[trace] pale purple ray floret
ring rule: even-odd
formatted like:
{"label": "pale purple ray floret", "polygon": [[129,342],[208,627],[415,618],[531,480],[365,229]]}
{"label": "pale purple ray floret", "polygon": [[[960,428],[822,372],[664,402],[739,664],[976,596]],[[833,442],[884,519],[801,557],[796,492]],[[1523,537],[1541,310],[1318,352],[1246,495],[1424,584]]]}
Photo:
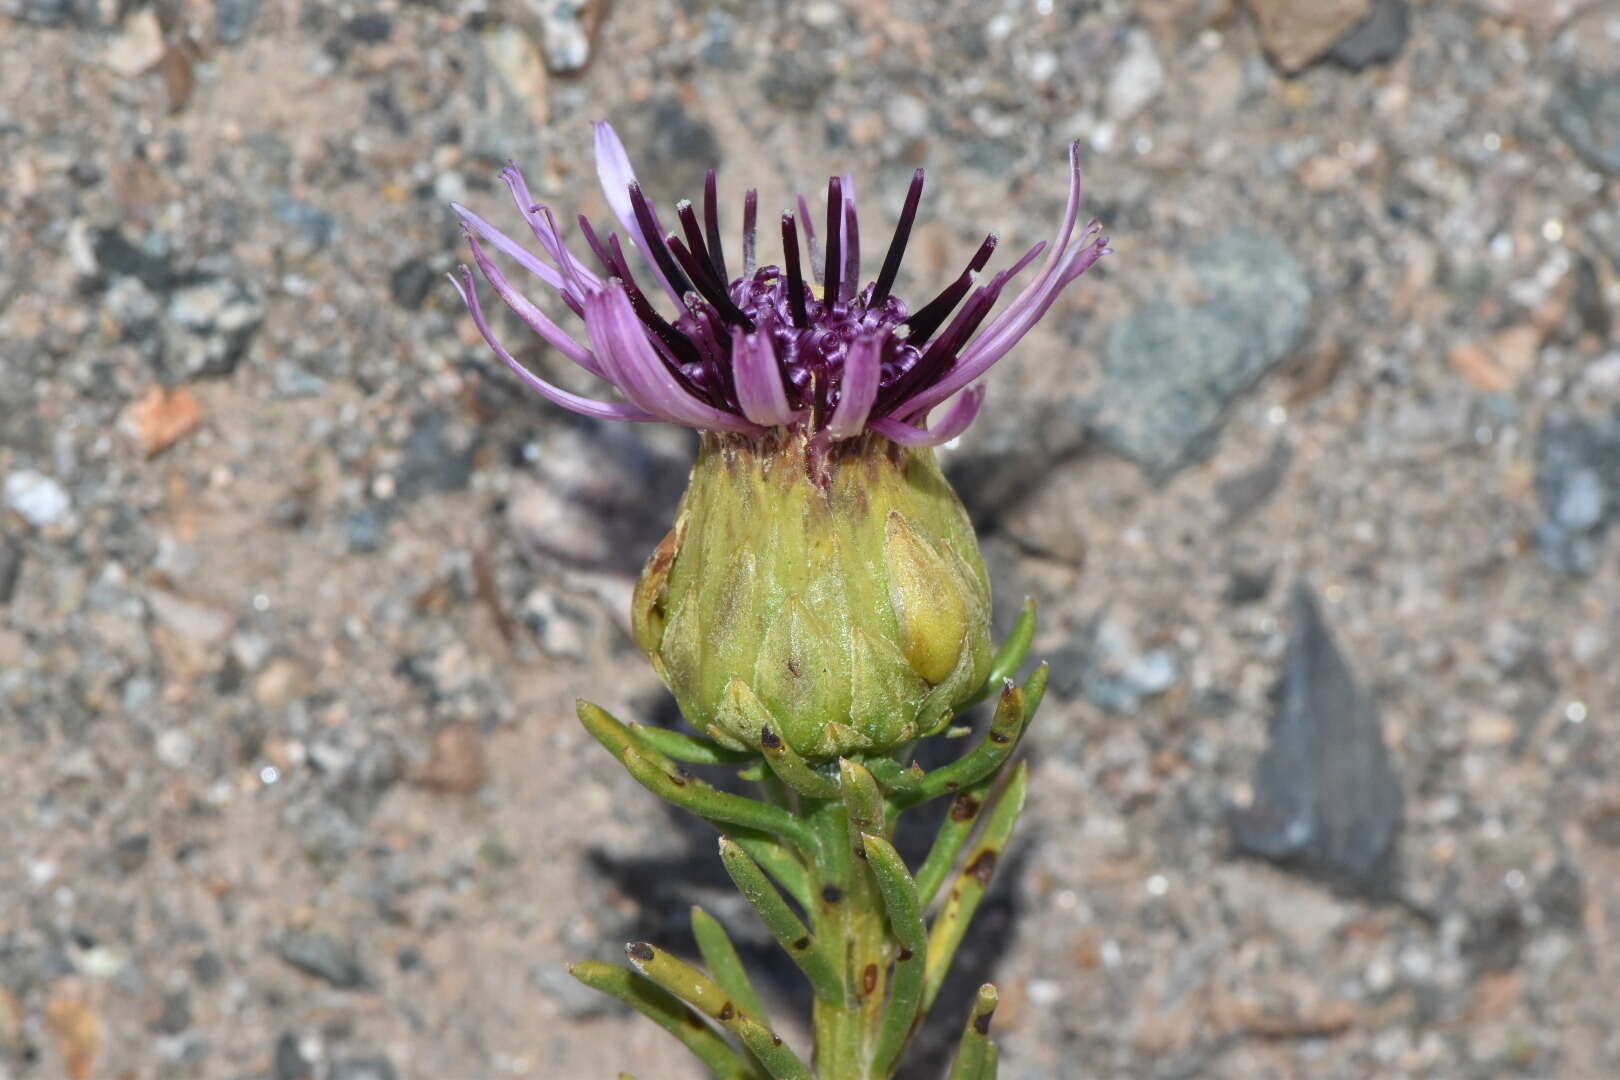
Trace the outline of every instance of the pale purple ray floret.
{"label": "pale purple ray floret", "polygon": [[[934,446],[960,435],[973,422],[985,398],[980,378],[1044,316],[1062,290],[1110,250],[1095,221],[1078,229],[1081,187],[1077,150],[1070,146],[1070,188],[1063,221],[1053,242],[1038,244],[1007,269],[985,276],[998,237],[987,236],[964,272],[936,297],[914,311],[891,293],[919,206],[924,171],[917,169],[876,279],[860,287],[860,246],[853,177],[833,177],[828,185],[825,225],[818,236],[807,199],[781,215],[782,265],[757,265],[757,192],[749,191],[745,200],[741,276],[729,275],[719,221],[716,173],[708,172],[701,212],[684,199],[674,207],[678,229],[667,230],[639,185],[622,142],[607,123],[596,124],[596,160],[601,187],[625,234],[599,233],[583,215],[577,219],[581,239],[600,271],[570,251],[551,210],[536,203],[516,165],[501,174],[542,255],[457,204],[474,260],[494,291],[537,335],[586,371],[616,387],[624,401],[598,400],[569,392],[530,371],[499,343],[481,306],[469,267],[451,277],[480,332],[499,358],[540,395],[571,411],[603,419],[671,422],[709,431],[754,434],[790,427],[824,440],[843,440],[871,431],[905,446]],[[490,247],[541,280],[585,326],[584,344],[517,289],[491,256]],[[1004,287],[1045,252],[1035,275],[1003,310],[989,317]],[[801,259],[800,228],[811,264],[809,281]],[[660,291],[674,304],[675,315],[660,313]],[[654,280],[651,295],[638,281]]]}

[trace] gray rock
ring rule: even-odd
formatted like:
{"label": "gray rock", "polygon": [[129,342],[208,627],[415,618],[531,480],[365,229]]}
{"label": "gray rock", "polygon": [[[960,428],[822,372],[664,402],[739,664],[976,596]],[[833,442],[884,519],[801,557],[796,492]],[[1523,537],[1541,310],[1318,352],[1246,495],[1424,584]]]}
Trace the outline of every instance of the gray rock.
{"label": "gray rock", "polygon": [[294,255],[307,255],[321,250],[328,246],[338,234],[339,228],[336,218],[320,207],[296,198],[284,191],[271,194],[270,203],[272,215],[290,230],[288,246]]}
{"label": "gray rock", "polygon": [[583,1021],[619,1012],[623,1009],[616,1000],[585,985],[575,978],[559,964],[540,964],[531,968],[531,979],[552,1002],[561,1018],[570,1021]]}
{"label": "gray rock", "polygon": [[370,980],[353,946],[324,933],[304,931],[287,931],[272,943],[277,955],[292,967],[322,980],[339,989],[361,989],[371,986]]}
{"label": "gray rock", "polygon": [[645,177],[667,201],[682,197],[699,200],[707,169],[720,167],[723,153],[714,129],[706,122],[695,117],[676,96],[655,97],[639,108],[632,121],[641,135],[635,144],[638,175]]}
{"label": "gray rock", "polygon": [[578,72],[588,64],[591,53],[590,31],[587,24],[589,1],[585,0],[530,0],[530,5],[536,12],[540,26],[547,65],[551,71],[562,74]]}
{"label": "gray rock", "polygon": [[1099,708],[1115,713],[1129,713],[1138,709],[1143,701],[1167,692],[1180,679],[1180,665],[1175,653],[1165,648],[1141,649],[1120,624],[1105,616],[1088,624],[1073,643],[1053,657],[1052,686],[1060,695],[1072,698],[1080,694]]}
{"label": "gray rock", "polygon": [[346,1059],[334,1062],[327,1075],[329,1080],[396,1080],[396,1071],[386,1058],[378,1057]]}
{"label": "gray rock", "polygon": [[1536,487],[1546,516],[1538,529],[1537,541],[1544,562],[1558,572],[1574,575],[1592,574],[1601,554],[1603,538],[1611,524],[1620,516],[1620,415],[1600,422],[1570,417],[1551,417],[1543,426],[1536,444]]}
{"label": "gray rock", "polygon": [[1354,28],[1337,42],[1328,53],[1329,59],[1345,67],[1358,71],[1375,64],[1387,63],[1399,55],[1409,35],[1410,14],[1408,0],[1375,0],[1374,9],[1367,19]]}
{"label": "gray rock", "polygon": [[822,94],[833,81],[834,76],[821,52],[813,49],[802,49],[782,52],[773,58],[760,82],[760,91],[768,104],[774,107],[807,114],[814,109]]}
{"label": "gray rock", "polygon": [[21,545],[11,538],[0,538],[0,605],[9,604],[15,593],[21,574],[25,553]]}
{"label": "gray rock", "polygon": [[214,0],[216,38],[221,44],[230,45],[240,44],[246,38],[258,16],[263,0]]}
{"label": "gray rock", "polygon": [[395,303],[402,307],[415,310],[421,308],[435,282],[440,279],[426,259],[418,257],[407,260],[394,268],[390,280],[390,292]]}
{"label": "gray rock", "polygon": [[133,277],[154,292],[165,292],[181,281],[182,276],[168,253],[155,251],[146,246],[133,243],[116,228],[97,229],[91,238],[91,249],[97,270],[102,274],[111,277]]}
{"label": "gray rock", "polygon": [[18,470],[7,475],[4,488],[6,506],[18,514],[31,525],[37,528],[44,528],[63,522],[72,511],[72,501],[67,491],[54,479],[34,470]]}
{"label": "gray rock", "polygon": [[1620,271],[1620,210],[1604,208],[1593,213],[1586,221],[1586,231],[1618,274]]}
{"label": "gray rock", "polygon": [[47,27],[58,27],[66,24],[76,17],[81,0],[13,0],[0,9],[0,14],[6,14],[32,25]]}
{"label": "gray rock", "polygon": [[404,446],[404,456],[395,476],[397,493],[400,498],[409,500],[433,493],[445,493],[463,490],[467,487],[476,461],[478,443],[473,434],[453,423],[448,415],[438,410],[417,415]]}
{"label": "gray rock", "polygon": [[370,554],[380,550],[385,536],[386,524],[381,514],[373,507],[367,505],[347,516],[345,520],[345,529],[347,549],[352,554]]}
{"label": "gray rock", "polygon": [[1236,849],[1318,877],[1368,896],[1387,897],[1393,894],[1396,865],[1396,838],[1402,820],[1403,792],[1386,747],[1376,707],[1334,642],[1309,587],[1296,585],[1291,604],[1293,627],[1286,654],[1280,706],[1271,723],[1270,742],[1256,769],[1253,805],[1229,810],[1228,819]]}
{"label": "gray rock", "polygon": [[259,330],[265,315],[264,304],[246,284],[224,277],[209,277],[176,290],[169,301],[165,327],[165,362],[175,373],[187,376],[225,376],[233,372]]}
{"label": "gray rock", "polygon": [[1593,167],[1608,174],[1620,176],[1620,75],[1572,74],[1561,83],[1548,103],[1548,117],[1552,125],[1576,153]]}
{"label": "gray rock", "polygon": [[1208,297],[1196,307],[1154,300],[1114,326],[1106,342],[1103,366],[1104,384],[1093,406],[1100,435],[1109,446],[1161,480],[1209,450],[1232,403],[1299,345],[1305,332],[1312,295],[1304,270],[1279,237],[1240,229],[1194,252],[1189,260]]}
{"label": "gray rock", "polygon": [[289,1032],[278,1037],[273,1051],[272,1062],[272,1080],[313,1080],[313,1067],[304,1057],[300,1049],[297,1037]]}

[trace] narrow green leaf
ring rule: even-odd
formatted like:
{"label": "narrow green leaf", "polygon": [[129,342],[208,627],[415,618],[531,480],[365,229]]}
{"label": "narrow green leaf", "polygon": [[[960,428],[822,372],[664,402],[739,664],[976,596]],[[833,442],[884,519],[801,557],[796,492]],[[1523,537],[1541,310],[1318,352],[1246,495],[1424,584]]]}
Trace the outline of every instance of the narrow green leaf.
{"label": "narrow green leaf", "polygon": [[1024,607],[1012,631],[992,660],[990,671],[980,689],[961,709],[965,709],[979,704],[1001,688],[1005,680],[1013,677],[1027,658],[1036,630],[1036,606],[1033,598],[1026,598]]}
{"label": "narrow green leaf", "polygon": [[754,861],[729,837],[722,835],[719,842],[720,853],[724,866],[743,895],[758,913],[773,937],[811,982],[818,999],[834,1007],[840,1007],[845,999],[842,974],[836,961],[842,950],[842,942],[825,942],[815,937],[791,908]]}
{"label": "narrow green leaf", "polygon": [[1004,684],[1000,700],[985,737],[974,749],[950,764],[928,773],[914,791],[893,795],[893,801],[903,808],[969,786],[994,773],[1013,751],[1025,725],[1025,698],[1022,690],[1009,682]]}
{"label": "narrow green leaf", "polygon": [[663,767],[655,758],[636,748],[626,748],[620,760],[635,779],[660,797],[712,822],[739,825],[784,838],[802,851],[813,850],[814,841],[805,825],[783,809],[763,804],[751,799],[719,791],[700,779],[687,775],[672,764]]}
{"label": "narrow green leaf", "polygon": [[764,1019],[767,1014],[750,980],[732,941],[721,923],[699,906],[693,905],[691,912],[692,929],[705,965],[716,983],[729,994],[744,1011]]}
{"label": "narrow green leaf", "polygon": [[923,1010],[931,1007],[968,926],[992,878],[996,866],[1024,805],[1028,779],[1027,765],[1021,761],[1015,768],[1007,786],[991,812],[982,834],[971,848],[965,866],[959,874],[930,930],[927,951],[927,973]]}
{"label": "narrow green leaf", "polygon": [[808,874],[798,856],[788,847],[765,833],[737,826],[731,826],[723,830],[774,878],[781,887],[806,910],[810,909],[811,891]]}
{"label": "narrow green leaf", "polygon": [[984,984],[979,990],[960,1042],[955,1062],[949,1080],[995,1080],[998,1057],[994,1045],[988,1038],[992,1018],[999,1002],[998,992],[992,984]]}
{"label": "narrow green leaf", "polygon": [[584,962],[569,966],[569,973],[586,985],[620,1000],[656,1023],[678,1039],[721,1080],[751,1080],[755,1075],[751,1068],[726,1041],[681,1001],[646,977],[616,965],[597,962]]}
{"label": "narrow green leaf", "polygon": [[760,727],[761,750],[766,762],[781,781],[800,795],[818,799],[835,799],[839,797],[839,787],[837,781],[818,772],[766,723]]}
{"label": "narrow green leaf", "polygon": [[858,853],[862,846],[861,839],[864,833],[887,836],[886,805],[883,793],[870,771],[860,764],[850,759],[840,758],[838,763],[840,774],[839,791],[848,816],[851,848]]}
{"label": "narrow green leaf", "polygon": [[745,1011],[715,982],[696,968],[649,944],[638,942],[626,946],[626,952],[632,964],[646,977],[717,1022],[752,1052],[773,1080],[815,1080],[809,1069],[762,1020]]}
{"label": "narrow green leaf", "polygon": [[867,834],[863,839],[868,862],[883,900],[891,931],[899,948],[895,961],[890,993],[873,1059],[875,1076],[886,1077],[893,1074],[918,1019],[925,983],[927,942],[922,909],[915,885],[900,855],[888,841],[874,834]]}
{"label": "narrow green leaf", "polygon": [[735,765],[753,760],[757,757],[752,752],[732,750],[709,739],[691,736],[680,732],[630,722],[626,726],[640,742],[679,762],[702,765]]}

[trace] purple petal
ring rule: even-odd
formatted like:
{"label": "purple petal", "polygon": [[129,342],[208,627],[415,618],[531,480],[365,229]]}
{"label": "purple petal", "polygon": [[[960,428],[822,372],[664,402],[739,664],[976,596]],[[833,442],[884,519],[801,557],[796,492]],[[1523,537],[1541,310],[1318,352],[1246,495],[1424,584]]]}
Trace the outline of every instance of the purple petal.
{"label": "purple petal", "polygon": [[650,413],[676,423],[706,430],[757,432],[758,427],[746,419],[721,410],[695,398],[682,387],[649,342],[621,284],[615,280],[586,299],[586,324],[590,340],[608,375],[630,401]]}
{"label": "purple petal", "polygon": [[1063,222],[1038,274],[1003,311],[987,325],[977,339],[963,349],[951,370],[931,387],[925,388],[893,411],[902,416],[934,406],[979,377],[1009,351],[1044,316],[1063,289],[1109,251],[1106,238],[1093,240],[1098,227],[1092,222],[1075,244],[1071,245],[1078,220],[1082,186],[1077,144],[1070,144],[1071,182]]}
{"label": "purple petal", "polygon": [[479,305],[470,269],[463,265],[460,278],[450,274],[450,279],[466,304],[475,324],[491,349],[522,381],[553,403],[577,413],[602,419],[641,422],[656,421],[658,417],[634,405],[599,401],[572,394],[539,377],[521,364],[502,347],[491,331]]}
{"label": "purple petal", "polygon": [[844,362],[839,400],[824,428],[833,439],[849,438],[862,433],[876,398],[880,379],[883,336],[867,335],[858,338],[849,345]]}
{"label": "purple petal", "polygon": [[763,426],[784,426],[796,417],[787,399],[777,356],[768,333],[747,334],[735,327],[732,334],[732,361],[738,401],[747,419]]}
{"label": "purple petal", "polygon": [[[600,279],[567,250],[549,210],[537,206],[518,167],[510,162],[500,175],[507,185],[520,212],[528,223],[534,235],[552,260],[563,273],[564,278],[576,300],[583,303],[584,292],[600,287]],[[539,212],[543,212],[549,224],[549,228],[542,226]]]}
{"label": "purple petal", "polygon": [[908,447],[938,446],[960,436],[977,417],[985,395],[985,389],[981,384],[966,389],[952,404],[938,424],[930,429],[923,429],[890,417],[880,418],[870,421],[868,427],[895,442]]}
{"label": "purple petal", "polygon": [[622,225],[644,255],[649,268],[679,308],[683,303],[681,295],[649,257],[652,249],[637,219],[629,191],[631,185],[638,182],[623,143],[608,123],[599,121],[595,126],[595,148],[598,177],[604,195]]}
{"label": "purple petal", "polygon": [[565,295],[570,295],[570,289],[562,274],[473,212],[460,204],[451,203],[452,210],[472,229],[498,250],[509,256],[552,288]]}
{"label": "purple petal", "polygon": [[605,378],[603,370],[592,352],[577,342],[565,331],[513,287],[503,273],[486,254],[477,239],[469,233],[468,239],[472,254],[481,271],[500,297],[530,328],[548,343],[593,375]]}

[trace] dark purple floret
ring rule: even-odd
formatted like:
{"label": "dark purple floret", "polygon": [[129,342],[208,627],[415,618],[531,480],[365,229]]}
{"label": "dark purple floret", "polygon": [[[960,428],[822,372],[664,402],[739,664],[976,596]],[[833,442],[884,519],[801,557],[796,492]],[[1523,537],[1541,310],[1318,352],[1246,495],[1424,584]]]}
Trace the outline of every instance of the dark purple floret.
{"label": "dark purple floret", "polygon": [[[691,201],[675,205],[679,231],[666,231],[631,170],[625,150],[610,126],[596,126],[598,169],[604,192],[640,257],[629,257],[617,233],[603,239],[582,215],[577,223],[600,274],[568,251],[549,209],[535,204],[515,165],[501,173],[546,258],[541,258],[459,205],[475,261],[502,300],[540,336],[588,371],[616,385],[625,403],[590,400],[564,391],[522,367],[496,340],[478,302],[469,269],[454,279],[481,333],[505,363],[547,398],[577,412],[609,419],[670,421],[708,430],[747,433],[792,426],[828,440],[852,437],[868,429],[907,445],[933,445],[955,437],[971,423],[983,399],[983,388],[973,384],[1041,318],[1063,288],[1109,251],[1094,222],[1077,235],[1080,172],[1071,146],[1071,188],[1064,221],[1053,245],[1037,245],[1010,268],[982,279],[998,239],[991,233],[959,278],[913,312],[892,291],[920,204],[924,172],[915,172],[877,279],[860,289],[860,244],[852,179],[834,176],[828,183],[824,244],[818,244],[806,199],[781,216],[783,266],[757,264],[757,193],[749,190],[744,203],[741,277],[730,278],[724,254],[716,174],[710,169],[705,180],[701,218]],[[517,290],[483,249],[487,242],[555,290],[585,325],[589,346],[581,345]],[[1036,276],[998,316],[989,317],[1005,286],[1045,250],[1047,256]],[[678,314],[663,315],[641,283],[650,277],[672,302]],[[805,280],[800,234],[812,268],[821,286],[819,291]],[[952,398],[951,408],[931,426],[924,425],[929,411]]]}

